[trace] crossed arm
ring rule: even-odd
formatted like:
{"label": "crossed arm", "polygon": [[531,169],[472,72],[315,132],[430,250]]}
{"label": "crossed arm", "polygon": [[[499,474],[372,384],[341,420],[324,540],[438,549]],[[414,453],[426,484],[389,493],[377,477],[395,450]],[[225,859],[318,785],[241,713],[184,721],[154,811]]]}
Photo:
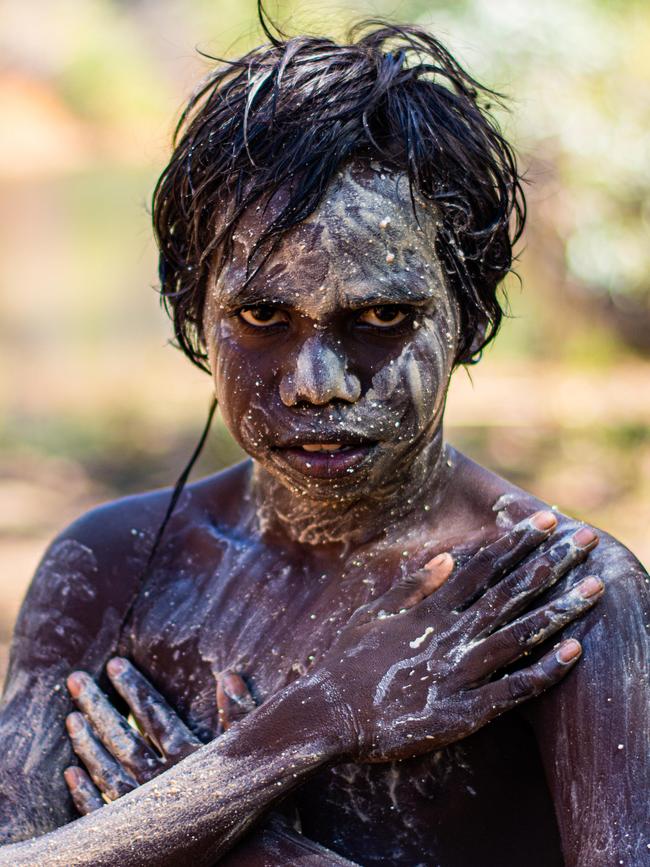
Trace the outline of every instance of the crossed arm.
{"label": "crossed arm", "polygon": [[[354,617],[319,670],[291,685],[243,720],[239,726],[110,806],[43,837],[1,848],[0,864],[147,864],[168,865],[184,859],[206,865],[221,857],[266,809],[324,763],[350,756],[357,760],[380,760],[437,748],[469,733],[496,715],[556,682],[571,667],[570,648],[566,643],[511,679],[485,682],[486,676],[523,653],[522,635],[545,637],[593,604],[594,598],[573,589],[531,615],[518,616],[523,593],[525,603],[587,556],[574,545],[564,543],[547,562],[502,580],[459,616],[459,598],[488,579],[485,556],[474,565],[474,574],[460,574],[430,598],[432,583],[426,576],[394,588],[377,609],[370,606]],[[420,642],[407,665],[423,665],[430,678],[405,714],[404,697],[391,694],[406,634],[416,643],[435,624],[428,644]],[[69,808],[54,815],[35,796],[44,774],[38,774],[30,801],[31,834],[71,818]],[[527,526],[501,550],[499,568],[510,569],[541,540]],[[637,852],[643,831],[638,810],[617,819],[631,845],[624,852]],[[53,764],[61,768],[70,762],[58,732]],[[578,732],[568,732],[570,744],[583,768],[585,760]],[[7,806],[21,804],[6,774],[3,789]],[[579,851],[566,862],[572,865],[611,864],[611,860],[584,860]],[[20,695],[20,670],[14,667],[8,699]],[[48,704],[47,723],[52,728],[52,706],[63,708],[66,700],[57,693]],[[378,658],[376,637],[380,628],[383,647],[397,663]],[[463,638],[465,643],[462,665],[450,663],[452,652],[455,661]],[[359,696],[360,673],[368,680],[369,694]],[[444,619],[444,612],[453,609],[456,632]],[[97,660],[101,636],[97,637],[88,658]],[[29,771],[29,750],[20,753]],[[95,674],[96,668],[81,660],[83,667]],[[486,632],[488,611],[494,631]],[[571,800],[562,800],[560,806],[568,809]],[[490,658],[490,671],[480,668]],[[52,791],[50,778],[42,791]],[[600,685],[591,681],[590,693]],[[41,691],[37,704],[46,700]]]}

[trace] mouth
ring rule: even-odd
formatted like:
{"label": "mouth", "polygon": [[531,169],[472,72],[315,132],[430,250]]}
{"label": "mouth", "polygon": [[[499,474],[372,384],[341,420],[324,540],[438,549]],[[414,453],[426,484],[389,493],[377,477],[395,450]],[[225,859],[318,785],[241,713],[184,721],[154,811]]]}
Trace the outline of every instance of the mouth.
{"label": "mouth", "polygon": [[320,478],[335,478],[354,473],[360,465],[366,462],[378,444],[374,441],[354,442],[333,441],[329,442],[318,441],[298,443],[274,449],[274,454],[291,467],[304,475]]}

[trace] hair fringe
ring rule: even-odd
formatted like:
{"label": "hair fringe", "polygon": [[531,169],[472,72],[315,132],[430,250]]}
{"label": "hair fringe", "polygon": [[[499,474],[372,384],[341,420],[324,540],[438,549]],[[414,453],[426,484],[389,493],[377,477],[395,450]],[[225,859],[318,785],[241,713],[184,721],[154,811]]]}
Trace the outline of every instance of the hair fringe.
{"label": "hair fringe", "polygon": [[437,205],[441,223],[435,245],[461,312],[461,344],[457,361],[466,363],[494,338],[504,315],[495,290],[513,264],[513,248],[523,232],[527,207],[514,151],[502,134],[490,106],[504,104],[504,97],[471,77],[442,44],[421,27],[372,19],[354,24],[344,45],[319,36],[287,36],[272,23],[260,0],[257,11],[268,42],[233,60],[212,58],[217,64],[186,104],[174,135],[174,151],[154,190],[152,216],[160,251],[159,268],[162,301],[173,322],[176,345],[199,367],[208,370],[202,322],[209,273],[218,273],[232,250],[233,234],[244,211],[282,187],[288,191],[287,202],[256,242],[249,265],[262,250],[271,251],[285,232],[312,214],[341,164],[350,159],[373,159],[407,174],[411,188]]}

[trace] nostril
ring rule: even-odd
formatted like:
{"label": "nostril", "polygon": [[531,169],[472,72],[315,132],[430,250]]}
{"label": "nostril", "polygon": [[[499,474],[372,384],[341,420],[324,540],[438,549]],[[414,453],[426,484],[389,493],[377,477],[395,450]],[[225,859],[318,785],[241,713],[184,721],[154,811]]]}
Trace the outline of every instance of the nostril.
{"label": "nostril", "polygon": [[330,399],[321,401],[301,398],[294,402],[291,406],[296,409],[314,409],[314,407],[329,407],[333,409],[342,409],[355,402],[337,397],[335,397]]}
{"label": "nostril", "polygon": [[347,370],[346,358],[311,337],[303,346],[295,362],[295,366],[282,377],[279,387],[281,400],[286,406],[309,405],[323,406],[336,401],[349,404],[359,399],[361,391],[361,385],[359,379]]}

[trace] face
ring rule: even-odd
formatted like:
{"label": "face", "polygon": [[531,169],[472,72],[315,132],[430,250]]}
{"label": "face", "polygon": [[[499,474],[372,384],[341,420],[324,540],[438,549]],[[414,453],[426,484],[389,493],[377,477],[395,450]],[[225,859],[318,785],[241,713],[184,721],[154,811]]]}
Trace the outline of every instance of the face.
{"label": "face", "polygon": [[283,236],[280,244],[253,279],[245,285],[248,253],[273,211],[274,201],[245,216],[237,229],[232,257],[212,282],[206,306],[205,334],[218,400],[227,425],[242,447],[265,469],[292,490],[318,498],[358,497],[395,486],[422,459],[440,426],[445,395],[458,344],[458,310],[445,285],[435,249],[436,213],[425,201],[417,201],[414,214],[406,176],[354,164],[339,173],[318,209],[305,221]]}

